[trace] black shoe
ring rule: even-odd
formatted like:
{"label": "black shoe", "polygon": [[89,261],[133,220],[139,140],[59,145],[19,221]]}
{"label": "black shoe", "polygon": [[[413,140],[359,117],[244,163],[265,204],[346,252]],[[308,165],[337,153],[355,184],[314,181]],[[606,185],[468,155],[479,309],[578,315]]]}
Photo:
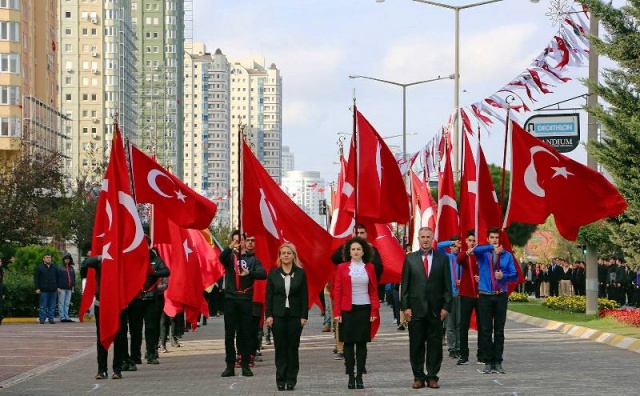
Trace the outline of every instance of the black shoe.
{"label": "black shoe", "polygon": [[133,361],[133,362],[139,365],[143,363],[142,362],[141,358],[136,358],[131,360]]}
{"label": "black shoe", "polygon": [[122,374],[119,372],[114,372],[111,378],[114,379],[122,379]]}
{"label": "black shoe", "polygon": [[455,351],[450,351],[449,353],[449,357],[452,358],[459,358],[459,354]]}
{"label": "black shoe", "polygon": [[106,379],[108,378],[108,374],[105,370],[104,372],[98,372],[95,377],[96,380],[101,380]]}
{"label": "black shoe", "polygon": [[493,365],[490,363],[486,363],[483,370],[483,374],[491,374],[493,369]]}
{"label": "black shoe", "polygon": [[362,375],[360,374],[358,375],[357,375],[355,379],[356,383],[356,389],[364,389],[363,381],[362,379]]}
{"label": "black shoe", "polygon": [[502,374],[506,374],[506,372],[503,367],[501,363],[495,363],[493,367],[493,372],[499,373]]}
{"label": "black shoe", "polygon": [[293,391],[295,387],[295,385],[293,384],[287,384],[286,386],[286,390],[291,391]]}
{"label": "black shoe", "polygon": [[130,370],[130,365],[128,361],[124,361],[122,364],[121,369],[121,371],[130,371],[129,368]]}
{"label": "black shoe", "polygon": [[247,365],[243,365],[241,375],[247,377],[255,376],[254,375],[252,371]]}
{"label": "black shoe", "polygon": [[285,389],[285,385],[283,384],[278,384],[277,387],[278,391],[284,391]]}
{"label": "black shoe", "polygon": [[234,366],[232,363],[231,365],[227,365],[226,369],[222,372],[221,377],[231,377],[235,376],[235,373]]}
{"label": "black shoe", "polygon": [[153,356],[151,356],[151,357],[147,359],[147,364],[159,365],[159,361]]}
{"label": "black shoe", "polygon": [[130,363],[129,361],[129,367],[128,371],[137,371],[137,366],[135,362],[131,361]]}
{"label": "black shoe", "polygon": [[351,375],[350,373],[348,383],[348,389],[355,389],[355,378],[352,373]]}
{"label": "black shoe", "polygon": [[456,361],[456,365],[467,365],[469,364],[468,359],[463,358],[459,358],[457,362]]}

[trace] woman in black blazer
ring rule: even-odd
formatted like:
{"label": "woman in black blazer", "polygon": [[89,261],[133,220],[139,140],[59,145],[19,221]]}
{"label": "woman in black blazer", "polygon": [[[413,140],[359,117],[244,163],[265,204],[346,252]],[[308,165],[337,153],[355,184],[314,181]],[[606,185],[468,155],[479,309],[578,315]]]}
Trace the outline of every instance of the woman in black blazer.
{"label": "woman in black blazer", "polygon": [[290,243],[285,243],[279,248],[278,261],[278,267],[271,270],[267,279],[266,294],[266,325],[272,328],[275,348],[276,380],[278,390],[293,390],[296,384],[299,367],[299,348],[301,333],[308,319],[308,288],[305,273],[299,265],[297,253],[294,245]]}

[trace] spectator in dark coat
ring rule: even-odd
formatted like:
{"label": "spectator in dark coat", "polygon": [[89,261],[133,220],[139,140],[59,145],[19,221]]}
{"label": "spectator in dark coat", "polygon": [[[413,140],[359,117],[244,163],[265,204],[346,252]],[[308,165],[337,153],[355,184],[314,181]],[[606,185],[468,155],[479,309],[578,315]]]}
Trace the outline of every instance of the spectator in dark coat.
{"label": "spectator in dark coat", "polygon": [[52,263],[52,259],[50,254],[45,254],[41,263],[37,264],[34,274],[34,281],[36,294],[40,295],[39,314],[39,320],[40,324],[44,324],[47,317],[50,324],[55,324],[54,315],[55,317],[55,307],[57,300],[57,294],[61,291],[58,287],[58,277],[59,273],[56,265]]}

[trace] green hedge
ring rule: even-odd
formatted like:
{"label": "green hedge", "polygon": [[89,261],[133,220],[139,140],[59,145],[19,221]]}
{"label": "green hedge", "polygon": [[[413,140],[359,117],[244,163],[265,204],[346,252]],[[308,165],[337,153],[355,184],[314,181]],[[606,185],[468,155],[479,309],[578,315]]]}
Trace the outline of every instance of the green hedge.
{"label": "green hedge", "polygon": [[[39,305],[39,295],[35,293],[33,278],[33,274],[17,273],[14,271],[5,271],[4,283],[6,290],[4,304],[4,317],[38,317]],[[81,296],[80,292],[82,289],[80,275],[76,274],[76,285],[71,300],[69,309],[70,311],[70,316],[77,316],[80,304]],[[58,315],[56,305],[56,316]]]}
{"label": "green hedge", "polygon": [[[557,310],[575,313],[586,313],[586,296],[560,296],[558,297],[548,297],[543,301],[542,305],[549,308]],[[598,309],[599,311],[606,308],[612,309],[617,307],[618,305],[615,301],[604,298],[598,298]]]}

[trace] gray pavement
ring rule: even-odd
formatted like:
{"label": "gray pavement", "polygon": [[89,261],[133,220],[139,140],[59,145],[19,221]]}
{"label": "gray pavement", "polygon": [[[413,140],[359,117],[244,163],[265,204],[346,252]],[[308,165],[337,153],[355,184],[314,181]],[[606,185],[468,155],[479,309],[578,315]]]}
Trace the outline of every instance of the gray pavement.
{"label": "gray pavement", "polygon": [[[332,359],[333,340],[331,334],[320,332],[322,320],[317,309],[313,310],[301,344],[301,368],[295,392],[302,395],[340,394],[393,395],[418,394],[463,395],[636,395],[640,367],[637,353],[577,338],[564,334],[510,321],[507,324],[504,366],[508,374],[481,375],[479,365],[455,366],[455,360],[445,357],[440,375],[441,390],[411,390],[412,379],[408,357],[408,337],[406,332],[396,331],[389,308],[382,307],[383,323],[376,339],[370,344],[364,392],[347,390],[343,362]],[[94,324],[27,325],[38,331],[67,332],[68,339],[58,337],[61,346],[71,345],[70,339],[81,339],[80,343],[68,349],[65,357],[51,357],[49,362],[0,382],[2,395],[73,395],[82,394],[111,395],[202,395],[259,395],[280,394],[276,389],[272,347],[268,346],[263,350],[264,361],[254,367],[255,377],[220,378],[224,365],[223,318],[216,318],[193,333],[187,333],[181,342],[182,346],[160,356],[161,365],[140,365],[138,372],[125,372],[122,380],[94,380],[97,369],[94,344],[78,351],[78,346],[87,342],[86,336],[96,330]],[[12,343],[17,352],[14,360],[20,362],[26,354],[18,348],[31,343],[30,339],[13,339]],[[0,345],[5,344],[7,335],[26,329],[3,325],[0,334]],[[8,352],[0,347],[0,374],[5,369],[3,355]],[[475,356],[475,333],[471,333],[471,356]],[[38,334],[32,334],[32,339],[38,339]]]}

